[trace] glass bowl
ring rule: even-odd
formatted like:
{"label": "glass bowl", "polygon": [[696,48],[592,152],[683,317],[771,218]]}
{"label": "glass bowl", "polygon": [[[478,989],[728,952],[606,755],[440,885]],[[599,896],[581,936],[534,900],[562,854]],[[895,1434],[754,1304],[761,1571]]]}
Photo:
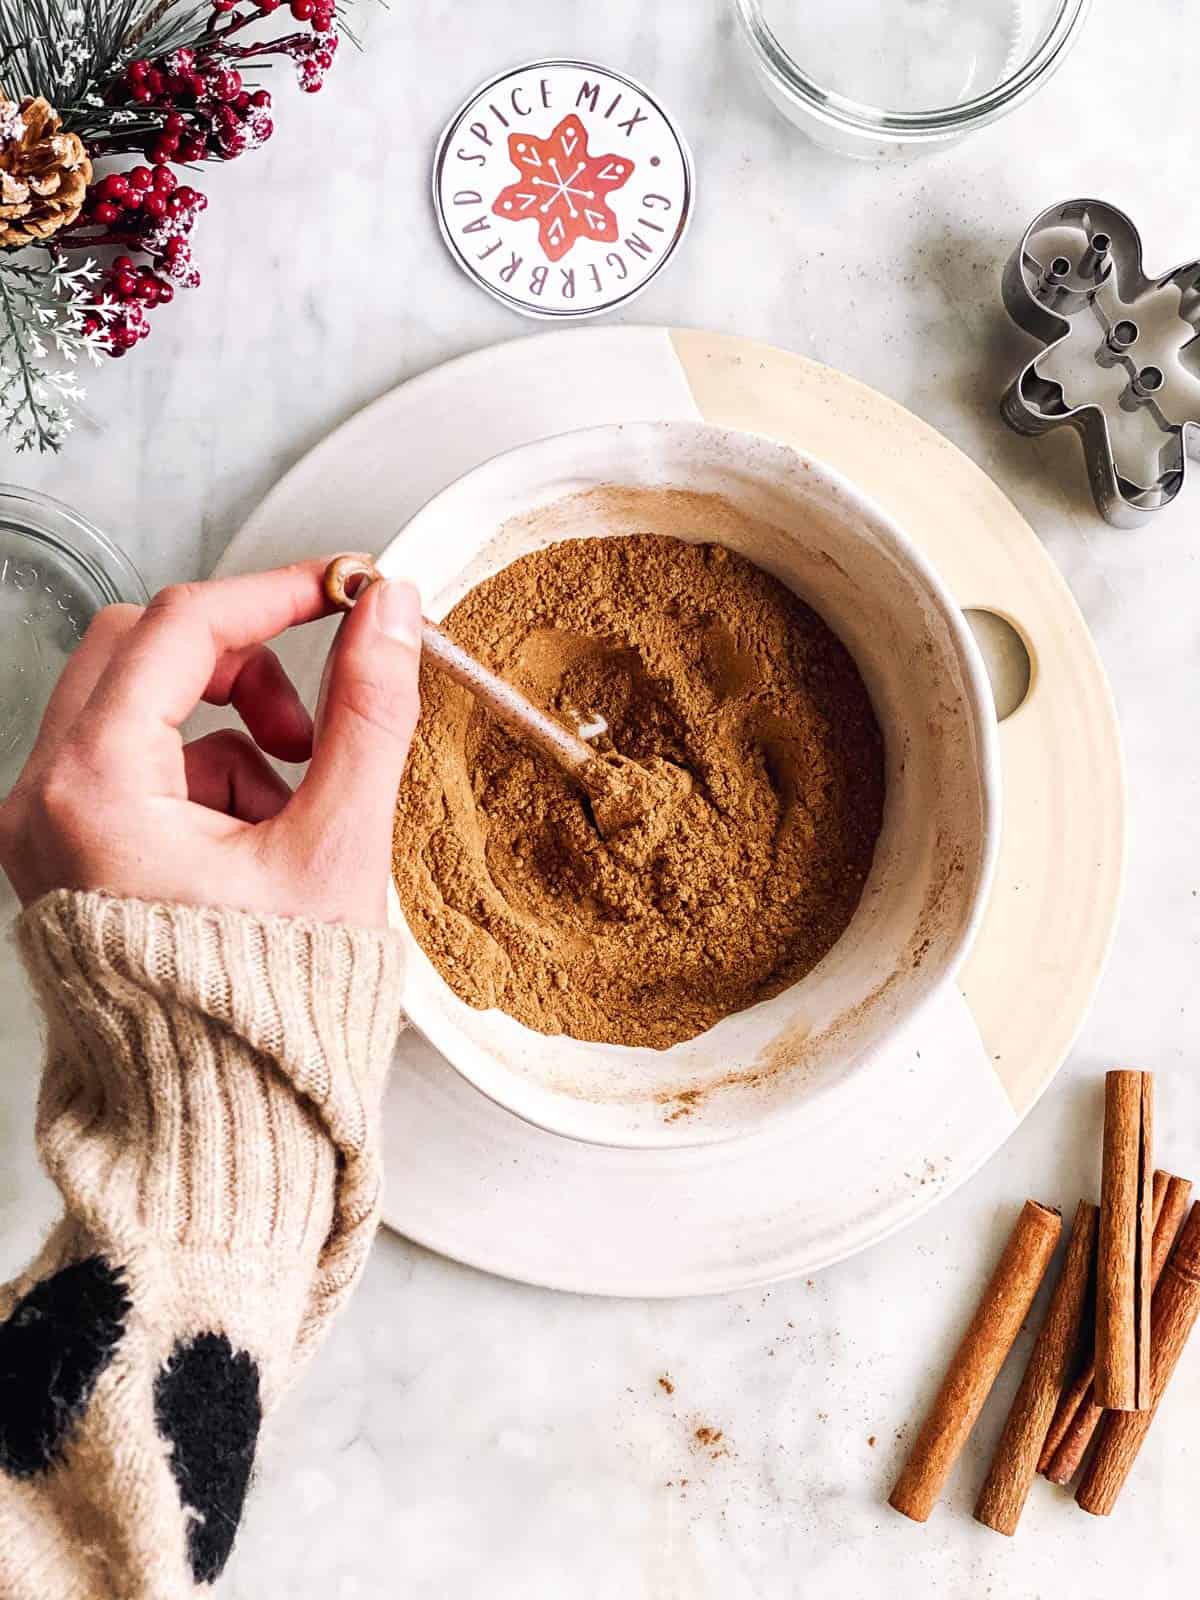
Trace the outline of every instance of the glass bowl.
{"label": "glass bowl", "polygon": [[0,801],[10,791],[32,747],[47,700],[62,669],[98,609],[115,602],[146,603],[147,593],[139,575],[124,554],[82,516],[52,497],[17,486],[0,484]]}
{"label": "glass bowl", "polygon": [[1064,60],[1085,19],[1090,0],[839,0],[836,5],[816,8],[806,0],[732,0],[768,97],[784,115],[818,144],[842,154],[869,159],[910,156],[942,146],[1005,115],[1044,85]]}

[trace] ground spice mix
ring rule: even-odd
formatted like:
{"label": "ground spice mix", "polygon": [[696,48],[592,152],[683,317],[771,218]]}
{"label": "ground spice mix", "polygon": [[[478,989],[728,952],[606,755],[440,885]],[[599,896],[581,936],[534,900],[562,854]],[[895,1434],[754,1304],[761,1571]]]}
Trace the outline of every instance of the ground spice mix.
{"label": "ground spice mix", "polygon": [[468,593],[442,624],[455,639],[570,724],[600,716],[609,730],[596,744],[642,761],[657,757],[683,770],[667,805],[604,839],[585,798],[564,776],[495,722],[467,693],[428,667],[422,671],[422,713],[398,804],[394,845],[394,876],[409,927],[445,980],[471,1006],[501,1008],[534,1029],[595,1041],[663,1048],[694,1036],[725,1016],[779,991],[811,969],[839,938],[858,904],[880,829],[884,789],[883,741],[864,685],[849,654],[818,615],[767,573],[723,546],[639,535],[561,542],[524,556]]}

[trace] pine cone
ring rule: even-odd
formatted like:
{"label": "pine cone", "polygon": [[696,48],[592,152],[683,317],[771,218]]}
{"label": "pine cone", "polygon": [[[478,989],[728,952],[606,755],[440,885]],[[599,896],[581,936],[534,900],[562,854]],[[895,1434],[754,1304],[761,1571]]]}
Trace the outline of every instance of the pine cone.
{"label": "pine cone", "polygon": [[79,216],[93,169],[80,138],[73,133],[61,131],[61,119],[43,97],[25,97],[17,105],[0,95],[0,248],[19,247],[48,238]]}

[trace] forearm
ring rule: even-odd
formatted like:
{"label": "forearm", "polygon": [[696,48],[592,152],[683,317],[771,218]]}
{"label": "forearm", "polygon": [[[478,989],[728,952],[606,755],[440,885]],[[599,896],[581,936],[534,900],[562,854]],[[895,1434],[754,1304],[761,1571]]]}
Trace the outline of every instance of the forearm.
{"label": "forearm", "polygon": [[261,1421],[298,1370],[357,1277],[374,1231],[380,1184],[376,1130],[380,1093],[398,1019],[399,959],[391,936],[347,927],[61,892],[39,902],[21,919],[20,944],[48,1021],[47,1061],[38,1118],[40,1154],[64,1197],[66,1217],[37,1264],[0,1297],[0,1370],[10,1391],[0,1412],[0,1594],[175,1598],[216,1577],[232,1545]]}

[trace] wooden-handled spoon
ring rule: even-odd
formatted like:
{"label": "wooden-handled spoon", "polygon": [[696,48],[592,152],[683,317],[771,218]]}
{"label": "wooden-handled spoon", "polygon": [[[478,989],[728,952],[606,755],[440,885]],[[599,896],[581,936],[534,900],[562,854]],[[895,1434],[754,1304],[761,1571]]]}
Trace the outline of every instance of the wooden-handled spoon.
{"label": "wooden-handled spoon", "polygon": [[[533,703],[515,687],[483,665],[434,624],[422,618],[422,654],[457,683],[468,689],[504,724],[556,763],[588,795],[597,827],[604,837],[636,822],[691,785],[685,773],[654,757],[647,767],[615,753],[600,754]],[[349,611],[366,586],[383,577],[369,557],[346,554],[331,560],[324,575],[324,590],[331,604]]]}
{"label": "wooden-handled spoon", "polygon": [[[421,637],[423,655],[455,681],[472,692],[501,722],[535,746],[585,787],[583,770],[598,757],[591,747],[535,705],[515,687],[483,665],[434,624],[423,617]],[[341,555],[330,562],[324,576],[324,590],[331,603],[343,609],[350,610],[365,587],[383,576],[370,559],[355,555]]]}

